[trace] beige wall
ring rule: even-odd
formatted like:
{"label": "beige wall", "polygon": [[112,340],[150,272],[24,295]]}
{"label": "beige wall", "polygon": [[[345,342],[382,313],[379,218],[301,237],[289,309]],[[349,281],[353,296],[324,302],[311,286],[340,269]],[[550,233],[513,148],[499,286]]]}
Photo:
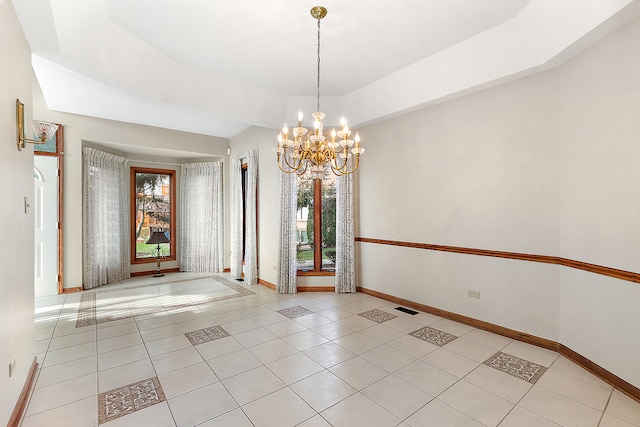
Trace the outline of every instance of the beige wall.
{"label": "beige wall", "polygon": [[[557,256],[638,272],[640,268],[640,169],[637,164],[640,157],[640,50],[640,21],[633,22],[556,69],[360,129],[366,149],[360,170],[359,235],[365,237]],[[572,269],[545,264],[360,243],[360,282],[364,287],[558,341],[638,387],[640,383],[640,372],[637,368],[640,340],[633,339],[640,324],[640,285]],[[481,291],[480,300],[467,297],[467,290]]]}
{"label": "beige wall", "polygon": [[[0,178],[3,183],[3,200],[0,204],[0,235],[2,239],[0,258],[2,275],[0,285],[0,425],[6,425],[25,382],[34,357],[34,324],[33,320],[34,304],[33,259],[34,219],[32,210],[25,214],[24,197],[33,200],[33,147],[29,146],[20,153],[16,148],[16,98],[20,99],[25,105],[25,122],[29,123],[32,115],[31,90],[31,62],[30,51],[17,18],[11,0],[0,3],[0,31],[2,35],[2,47],[0,51],[0,157]],[[8,366],[14,356],[16,360],[16,370],[12,376],[8,377]]]}

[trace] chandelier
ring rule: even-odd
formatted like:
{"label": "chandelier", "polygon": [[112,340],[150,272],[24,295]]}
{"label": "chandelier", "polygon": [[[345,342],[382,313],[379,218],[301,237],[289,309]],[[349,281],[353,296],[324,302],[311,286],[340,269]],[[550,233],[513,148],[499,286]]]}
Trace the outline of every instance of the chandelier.
{"label": "chandelier", "polygon": [[317,109],[312,115],[314,121],[312,130],[303,127],[303,114],[301,110],[298,114],[298,125],[290,130],[286,124],[278,136],[278,145],[274,150],[277,155],[278,166],[284,173],[295,173],[300,176],[309,172],[312,179],[322,179],[329,170],[337,176],[347,175],[356,171],[359,165],[359,157],[366,150],[360,147],[360,138],[357,132],[352,140],[351,133],[343,116],[340,120],[340,128],[337,132],[334,128],[330,133],[324,135],[324,129],[322,121],[325,117],[324,113],[320,111],[320,20],[326,16],[328,10],[321,6],[316,6],[311,9],[310,13],[317,21]]}

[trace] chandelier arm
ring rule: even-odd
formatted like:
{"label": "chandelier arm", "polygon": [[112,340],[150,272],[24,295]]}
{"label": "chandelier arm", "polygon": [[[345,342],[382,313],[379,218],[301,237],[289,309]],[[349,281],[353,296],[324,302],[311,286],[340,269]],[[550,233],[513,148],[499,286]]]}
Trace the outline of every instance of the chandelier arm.
{"label": "chandelier arm", "polygon": [[[280,162],[278,162],[280,169],[288,173],[292,173],[298,170],[301,166],[303,162],[302,161],[298,162],[297,166],[294,166],[290,164],[288,159],[287,158],[288,156],[286,152],[285,152],[283,156],[285,165],[290,169],[291,169],[291,172],[288,172],[285,170],[280,166]],[[296,163],[295,161],[294,164]]]}
{"label": "chandelier arm", "polygon": [[282,156],[284,156],[280,153],[277,153],[277,164],[280,170],[286,173],[290,173],[282,167]]}
{"label": "chandelier arm", "polygon": [[342,173],[338,170],[334,169],[332,165],[331,167],[333,174],[337,176],[338,177],[340,177],[344,175],[344,173]]}
{"label": "chandelier arm", "polygon": [[[291,174],[292,173],[298,173],[298,171],[301,167],[304,164],[302,163],[296,167],[295,168],[289,165],[287,161],[285,159],[286,166],[289,167],[289,170],[283,168],[280,161],[278,161],[278,166],[281,171],[285,173]],[[306,170],[306,165],[305,168]]]}
{"label": "chandelier arm", "polygon": [[[302,161],[296,162],[294,162],[294,165],[290,164],[288,159],[285,156],[285,163],[288,168],[293,172],[297,171],[301,167],[303,163]],[[296,164],[297,162],[297,166]]]}
{"label": "chandelier arm", "polygon": [[336,176],[343,176],[347,174],[343,169],[344,169],[344,164],[342,168],[334,168],[332,164],[330,165],[333,172]]}
{"label": "chandelier arm", "polygon": [[344,159],[341,166],[337,166],[339,165],[339,160],[337,159],[341,156],[338,156],[339,152],[336,152],[335,155],[335,168],[332,167],[333,170],[337,170],[338,171],[343,172],[347,169],[348,159],[349,158],[344,158]]}
{"label": "chandelier arm", "polygon": [[296,170],[287,170],[283,169],[280,162],[278,162],[278,166],[281,171],[285,173],[290,174],[296,172]]}
{"label": "chandelier arm", "polygon": [[289,153],[285,150],[283,157],[284,157],[284,162],[286,166],[292,169],[295,169],[295,167],[290,164],[288,158],[290,156]]}
{"label": "chandelier arm", "polygon": [[[359,156],[360,155],[356,156],[355,165],[353,169],[349,171],[343,170],[336,170],[331,164],[331,167],[334,172],[337,176],[340,176],[349,175],[353,173],[358,169],[359,163]],[[345,165],[346,167],[346,163],[345,161]]]}
{"label": "chandelier arm", "polygon": [[284,164],[285,165],[290,168],[293,169],[293,168],[289,163],[287,159],[288,155],[288,154],[285,148],[284,154],[283,152],[282,156]]}
{"label": "chandelier arm", "polygon": [[288,174],[295,172],[295,169],[287,170],[282,167],[282,163],[279,159],[277,163],[280,170],[285,173],[290,173]]}
{"label": "chandelier arm", "polygon": [[306,173],[308,166],[308,162],[304,162],[304,167],[300,173],[300,171],[296,171],[296,173],[298,176],[302,176]]}

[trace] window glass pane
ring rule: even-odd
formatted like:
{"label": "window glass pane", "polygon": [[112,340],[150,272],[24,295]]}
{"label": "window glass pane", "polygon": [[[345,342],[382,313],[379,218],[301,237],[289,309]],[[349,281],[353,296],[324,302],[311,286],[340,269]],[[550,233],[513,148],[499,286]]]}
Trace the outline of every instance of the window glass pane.
{"label": "window glass pane", "polygon": [[[136,172],[135,176],[136,198],[136,213],[135,217],[136,235],[136,258],[155,258],[157,254],[157,245],[145,244],[152,232],[161,228],[168,238],[172,241],[171,218],[171,176],[167,174],[149,173]],[[170,243],[160,244],[160,256],[171,256]]]}
{"label": "window glass pane", "polygon": [[336,247],[336,193],[335,176],[329,173],[329,177],[322,180],[322,265],[321,270],[326,271],[335,271]]}
{"label": "window glass pane", "polygon": [[301,271],[314,271],[314,201],[313,180],[298,177],[297,222],[297,268]]}

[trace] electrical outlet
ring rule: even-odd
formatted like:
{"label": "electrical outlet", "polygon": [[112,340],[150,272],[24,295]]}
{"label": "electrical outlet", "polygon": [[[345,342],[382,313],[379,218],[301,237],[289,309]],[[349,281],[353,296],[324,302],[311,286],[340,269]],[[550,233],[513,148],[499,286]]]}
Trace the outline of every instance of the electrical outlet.
{"label": "electrical outlet", "polygon": [[468,290],[468,296],[472,298],[480,299],[480,291]]}
{"label": "electrical outlet", "polygon": [[11,361],[9,365],[9,377],[11,377],[15,371],[16,359],[16,357],[14,356]]}

